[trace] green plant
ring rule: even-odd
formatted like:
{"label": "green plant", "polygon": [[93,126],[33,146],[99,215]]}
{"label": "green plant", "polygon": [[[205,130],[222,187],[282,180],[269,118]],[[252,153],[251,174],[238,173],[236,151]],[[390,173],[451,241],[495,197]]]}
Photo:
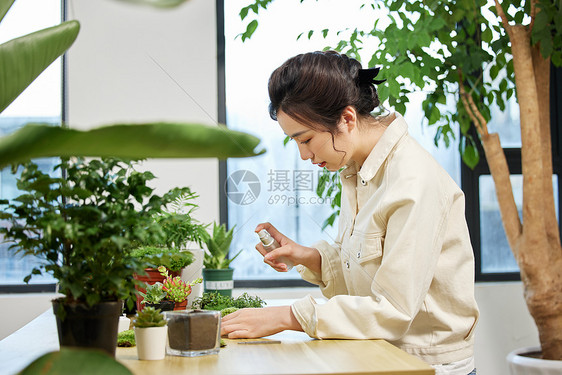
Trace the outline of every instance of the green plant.
{"label": "green plant", "polygon": [[166,321],[160,309],[156,309],[150,306],[145,308],[141,311],[137,312],[133,322],[134,327],[138,328],[161,327],[166,325]]}
{"label": "green plant", "polygon": [[[384,0],[362,4],[365,12],[370,12],[375,20],[372,29],[362,30],[352,27],[346,30],[311,30],[300,35],[337,35],[339,40],[335,46],[326,46],[360,59],[363,46],[370,43],[376,47],[376,52],[365,60],[369,66],[380,65],[387,82],[377,87],[380,96],[399,112],[405,112],[410,93],[424,91],[429,93],[421,105],[429,125],[435,129],[434,143],[449,146],[455,138],[455,128],[460,130],[459,150],[465,164],[472,168],[480,162],[479,147],[483,149],[494,184],[507,240],[518,264],[525,291],[527,306],[537,325],[544,359],[562,360],[562,330],[552,328],[562,326],[562,247],[552,184],[553,164],[551,141],[550,95],[551,65],[562,66],[562,3],[554,0],[533,0],[526,2],[518,0],[496,0],[491,4],[484,0],[426,1]],[[521,162],[523,178],[523,199],[522,218],[515,202],[508,163],[498,134],[490,131],[488,125],[492,119],[492,108],[496,106],[504,112],[506,103],[515,93],[519,107],[521,138]],[[256,0],[240,11],[243,20],[251,11],[257,15],[260,8],[266,8],[274,0]],[[242,35],[243,41],[256,31],[258,23],[254,18]]]}
{"label": "green plant", "polygon": [[187,251],[181,251],[176,248],[167,248],[151,246],[145,246],[143,247],[136,248],[131,251],[131,256],[139,259],[143,264],[145,268],[158,268],[161,264],[173,272],[179,271],[193,262],[193,255]]}
{"label": "green plant", "polygon": [[190,191],[187,191],[172,202],[166,210],[156,216],[155,220],[160,224],[165,234],[165,241],[163,245],[169,248],[178,249],[184,249],[189,242],[195,242],[201,247],[208,237],[206,229],[208,225],[201,224],[197,220],[193,218],[193,211],[197,209],[198,205],[192,202],[199,196]]}
{"label": "green plant", "polygon": [[186,300],[191,293],[193,285],[198,284],[202,282],[201,277],[189,283],[183,281],[180,276],[173,277],[169,276],[168,271],[163,265],[157,268],[160,271],[161,275],[165,276],[165,280],[162,284],[162,289],[166,294],[165,299],[180,303]]}
{"label": "green plant", "polygon": [[241,250],[233,257],[229,259],[228,257],[230,245],[232,241],[234,227],[227,231],[225,224],[217,225],[214,222],[213,227],[213,234],[206,239],[206,246],[208,251],[204,255],[204,266],[209,269],[224,269],[228,268],[231,262],[240,254]]}
{"label": "green plant", "polygon": [[163,288],[163,283],[157,282],[146,286],[146,293],[140,292],[138,293],[144,298],[140,303],[157,304],[167,297],[167,292]]}
{"label": "green plant", "polygon": [[17,374],[22,375],[34,375],[38,374],[47,375],[73,374],[94,375],[133,375],[129,369],[114,358],[101,351],[85,348],[76,348],[64,347],[57,351],[49,352],[36,359]]}
{"label": "green plant", "polygon": [[136,346],[136,342],[134,332],[134,330],[130,329],[131,330],[126,330],[118,333],[117,338],[117,346],[120,347],[132,347]]}
{"label": "green plant", "polygon": [[244,293],[237,298],[222,295],[218,292],[205,292],[201,297],[194,300],[192,307],[197,309],[210,310],[217,310],[221,311],[233,308],[237,309],[246,308],[261,308],[267,303],[257,296],[251,296],[246,293]]}
{"label": "green plant", "polygon": [[162,196],[155,195],[147,183],[155,177],[149,172],[139,172],[135,170],[136,162],[108,158],[85,161],[80,158],[72,161],[63,159],[54,171],[65,170],[66,178],[54,177],[44,173],[32,162],[25,164],[17,181],[18,188],[24,193],[10,202],[5,200],[0,201],[0,219],[8,221],[9,225],[0,228],[0,234],[4,235],[6,241],[13,241],[9,249],[27,256],[34,256],[43,262],[23,280],[27,283],[32,276],[47,272],[58,280],[60,293],[64,294],[67,301],[80,301],[93,305],[101,301],[112,301],[134,297],[133,273],[143,271],[143,263],[130,255],[131,247],[137,243],[162,238],[163,234],[159,225],[153,221],[153,215],[182,193],[182,189],[174,188]]}

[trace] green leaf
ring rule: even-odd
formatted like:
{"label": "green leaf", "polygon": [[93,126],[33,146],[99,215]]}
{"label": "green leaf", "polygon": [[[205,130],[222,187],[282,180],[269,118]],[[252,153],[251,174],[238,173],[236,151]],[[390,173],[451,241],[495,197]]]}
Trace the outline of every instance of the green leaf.
{"label": "green leaf", "polygon": [[256,156],[265,152],[265,150],[255,150],[261,140],[249,134],[229,129],[223,126],[209,126],[198,124],[164,123],[136,124],[130,125],[120,124],[96,128],[86,131],[50,126],[42,124],[29,124],[14,133],[0,139],[0,167],[33,158],[57,156],[109,156],[133,159],[152,158],[196,158],[215,157],[219,158]]}
{"label": "green leaf", "polygon": [[46,375],[69,374],[94,375],[132,375],[130,370],[113,358],[103,352],[96,350],[69,348],[61,348],[60,351],[51,352],[44,355],[35,360],[21,371],[20,375],[24,375],[41,374]]}
{"label": "green leaf", "polygon": [[310,40],[314,32],[314,30],[310,30],[308,33],[308,39]]}
{"label": "green leaf", "polygon": [[25,36],[8,41],[0,46],[0,89],[0,113],[27,88],[34,80],[42,72],[71,46],[77,37],[81,25],[76,21],[69,21],[59,25],[32,33]]}
{"label": "green leaf", "polygon": [[247,27],[246,30],[242,36],[242,41],[246,41],[245,40],[250,38],[253,34],[257,28],[258,24],[258,20],[254,20],[250,22]]}
{"label": "green leaf", "polygon": [[244,20],[247,15],[249,11],[249,7],[245,7],[241,9],[239,14],[242,21],[243,20]]}
{"label": "green leaf", "polygon": [[0,0],[0,21],[2,21],[2,20],[13,4],[15,0]]}
{"label": "green leaf", "polygon": [[463,162],[470,168],[473,169],[475,168],[479,161],[479,155],[478,150],[474,144],[474,141],[469,137],[463,137],[459,145]]}

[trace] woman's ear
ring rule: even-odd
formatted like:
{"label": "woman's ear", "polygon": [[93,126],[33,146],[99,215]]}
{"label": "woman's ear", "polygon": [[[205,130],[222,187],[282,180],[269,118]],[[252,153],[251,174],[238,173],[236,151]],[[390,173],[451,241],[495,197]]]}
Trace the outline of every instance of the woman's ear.
{"label": "woman's ear", "polygon": [[355,108],[352,106],[346,106],[342,112],[341,119],[341,125],[346,128],[349,133],[351,131],[357,127],[357,114]]}

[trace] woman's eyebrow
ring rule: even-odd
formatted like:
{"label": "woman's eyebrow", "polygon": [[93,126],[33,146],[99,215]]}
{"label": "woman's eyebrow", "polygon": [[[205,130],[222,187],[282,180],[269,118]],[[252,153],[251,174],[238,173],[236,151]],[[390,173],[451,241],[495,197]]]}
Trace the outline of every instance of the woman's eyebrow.
{"label": "woman's eyebrow", "polygon": [[306,130],[300,131],[296,133],[295,133],[292,135],[289,136],[292,138],[294,138],[299,136],[309,131],[308,129]]}

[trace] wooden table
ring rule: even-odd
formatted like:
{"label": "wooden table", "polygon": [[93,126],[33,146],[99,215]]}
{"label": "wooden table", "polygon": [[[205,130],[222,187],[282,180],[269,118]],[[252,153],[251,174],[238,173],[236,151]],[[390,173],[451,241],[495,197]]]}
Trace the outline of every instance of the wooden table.
{"label": "wooden table", "polygon": [[[225,340],[227,346],[221,349],[219,354],[193,358],[169,356],[159,361],[138,361],[136,348],[117,348],[116,358],[135,374],[164,374],[168,375],[181,374],[227,375],[280,374],[412,374],[425,375],[434,374],[434,370],[427,364],[382,340],[314,340],[301,332],[287,331],[265,338],[271,340],[281,340],[279,344],[266,344],[242,345],[237,342],[248,340]],[[0,374],[16,374],[34,359],[47,352],[59,349],[54,314],[49,310],[22,328],[0,342]]]}

